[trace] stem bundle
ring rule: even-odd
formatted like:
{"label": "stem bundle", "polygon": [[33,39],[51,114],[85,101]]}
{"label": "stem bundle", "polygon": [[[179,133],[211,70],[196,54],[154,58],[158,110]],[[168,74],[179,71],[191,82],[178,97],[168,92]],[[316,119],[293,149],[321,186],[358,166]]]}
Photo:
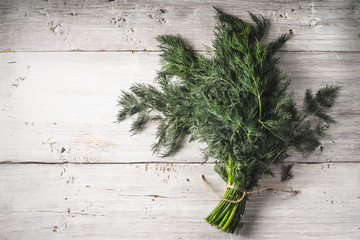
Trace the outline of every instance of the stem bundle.
{"label": "stem bundle", "polygon": [[[234,233],[236,230],[241,228],[242,224],[241,220],[245,210],[246,200],[245,198],[241,202],[237,203],[231,203],[222,199],[212,212],[205,218],[207,222],[219,228],[223,231],[231,233]],[[225,193],[223,198],[228,199],[234,201],[238,200],[241,196],[238,190],[228,188]]]}

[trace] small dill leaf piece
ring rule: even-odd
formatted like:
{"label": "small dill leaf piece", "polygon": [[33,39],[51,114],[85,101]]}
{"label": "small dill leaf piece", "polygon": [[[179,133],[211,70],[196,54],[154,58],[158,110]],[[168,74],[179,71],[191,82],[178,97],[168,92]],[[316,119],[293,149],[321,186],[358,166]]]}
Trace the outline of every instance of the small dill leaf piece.
{"label": "small dill leaf piece", "polygon": [[287,164],[289,165],[284,165],[282,169],[281,182],[285,182],[290,180],[294,178],[293,168],[294,164]]}
{"label": "small dill leaf piece", "polygon": [[272,177],[276,177],[275,173],[270,169],[268,169],[263,173],[269,175]]}

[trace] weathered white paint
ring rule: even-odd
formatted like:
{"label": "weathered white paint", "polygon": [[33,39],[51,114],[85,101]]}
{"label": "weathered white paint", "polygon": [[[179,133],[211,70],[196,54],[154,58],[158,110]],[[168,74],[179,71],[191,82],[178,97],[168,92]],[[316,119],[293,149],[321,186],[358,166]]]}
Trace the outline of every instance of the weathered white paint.
{"label": "weathered white paint", "polygon": [[[153,161],[202,162],[201,148],[205,148],[203,144],[185,144],[176,155],[165,159],[152,155],[151,146],[155,141],[156,124],[152,123],[139,135],[131,137],[129,132],[131,121],[130,119],[118,125],[114,123],[118,109],[116,102],[121,90],[127,90],[132,83],[137,82],[153,83],[159,59],[158,53],[5,53],[0,55],[1,86],[0,105],[0,122],[2,127],[0,139],[0,161],[26,162],[142,162],[146,159]],[[359,106],[360,98],[358,91],[360,84],[357,78],[360,74],[360,63],[359,54],[311,53],[302,54],[280,53],[280,58],[284,69],[292,80],[292,89],[299,105],[302,105],[305,89],[309,87],[316,89],[327,84],[337,84],[343,86],[338,103],[331,113],[338,122],[329,130],[328,134],[323,140],[323,152],[317,151],[309,160],[297,155],[288,161],[317,161],[321,162],[336,161],[358,161],[357,154],[360,150],[359,118],[360,110]]]}
{"label": "weathered white paint", "polygon": [[296,164],[294,168],[296,178],[288,183],[280,183],[278,179],[264,178],[261,185],[300,189],[301,193],[297,195],[269,191],[250,196],[246,209],[244,231],[238,236],[223,233],[205,222],[204,217],[215,207],[219,200],[208,193],[200,180],[200,174],[204,174],[212,190],[222,195],[226,186],[213,170],[213,164],[200,165],[196,164],[122,164],[111,165],[103,164],[70,165],[0,164],[0,239],[168,239],[323,239],[336,240],[340,239],[355,240],[360,238],[360,191],[359,164],[350,164],[334,163],[332,164]]}
{"label": "weathered white paint", "polygon": [[[224,1],[180,1],[62,0],[16,0],[0,2],[0,51],[6,51],[0,54],[0,177],[0,239],[245,239],[333,239],[356,240],[360,238],[360,191],[359,135],[360,43],[359,39],[360,4],[359,0],[339,1],[332,0],[318,1],[314,0],[294,1],[284,0]],[[203,219],[219,201],[205,191],[200,179],[200,174],[205,174],[211,188],[220,195],[224,190],[224,182],[214,173],[212,164],[200,165],[202,144],[187,144],[174,156],[164,159],[151,155],[150,147],[153,142],[156,125],[150,125],[138,136],[130,137],[128,130],[131,123],[130,119],[119,125],[113,123],[117,111],[116,100],[121,89],[126,90],[134,82],[153,82],[159,60],[154,36],[165,33],[180,34],[198,50],[204,49],[203,44],[210,45],[214,24],[212,4],[249,22],[247,11],[264,15],[270,25],[265,42],[291,30],[295,33],[279,55],[282,67],[292,80],[291,88],[300,107],[305,88],[317,89],[326,84],[338,84],[343,86],[338,103],[331,113],[338,122],[323,139],[323,153],[318,150],[306,160],[295,154],[286,161],[307,162],[295,165],[295,179],[287,183],[279,183],[276,179],[265,178],[262,185],[301,189],[301,194],[295,196],[283,193],[263,192],[250,198],[247,204],[245,226],[240,236],[226,234],[207,224]],[[50,164],[17,164],[31,162]],[[274,171],[279,175],[279,167]]]}
{"label": "weathered white paint", "polygon": [[1,15],[0,34],[1,50],[8,49],[15,51],[36,51],[101,50],[109,51],[135,49],[139,50],[148,49],[156,49],[157,44],[154,37],[161,34],[180,34],[198,49],[204,49],[203,44],[210,45],[215,21],[213,17],[215,13],[211,6],[216,6],[245,20],[251,22],[247,11],[263,15],[269,21],[270,29],[265,38],[267,41],[291,30],[294,34],[292,41],[288,42],[283,50],[292,51],[359,51],[360,47],[359,35],[360,5],[358,0],[337,1],[333,0],[320,1],[310,0],[299,1],[281,0],[265,0],[241,1],[237,0],[223,1],[218,0],[209,2],[198,0],[171,1],[157,0],[153,1],[93,0],[89,1],[79,0],[66,1],[50,0],[15,0],[0,2]]}

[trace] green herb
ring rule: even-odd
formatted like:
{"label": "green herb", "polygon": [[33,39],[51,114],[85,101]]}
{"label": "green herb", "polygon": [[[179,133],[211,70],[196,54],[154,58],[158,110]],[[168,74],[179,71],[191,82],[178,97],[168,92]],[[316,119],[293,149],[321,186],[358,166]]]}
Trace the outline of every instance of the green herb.
{"label": "green herb", "polygon": [[292,178],[293,180],[294,174],[292,169],[294,165],[295,164],[288,164],[290,165],[285,165],[283,166],[281,180],[282,182],[291,180]]}
{"label": "green herb", "polygon": [[[237,200],[243,195],[238,189],[249,191],[258,186],[258,182],[264,174],[272,174],[269,166],[283,161],[289,149],[294,149],[305,155],[315,150],[320,144],[318,139],[334,120],[324,112],[333,106],[339,90],[339,86],[327,86],[318,90],[314,96],[311,90],[307,90],[305,96],[305,108],[302,114],[297,110],[292,95],[287,92],[289,81],[278,65],[279,60],[274,55],[289,38],[290,34],[285,34],[268,44],[261,44],[260,41],[266,31],[266,22],[262,16],[249,14],[256,25],[251,26],[234,16],[225,13],[215,8],[217,21],[213,48],[207,47],[207,55],[196,52],[183,41],[180,36],[164,35],[156,37],[160,44],[162,69],[157,73],[156,81],[159,87],[138,83],[134,84],[128,92],[123,91],[119,101],[121,108],[117,117],[119,122],[131,115],[138,114],[130,129],[134,134],[139,133],[150,119],[160,122],[157,131],[157,141],[152,148],[154,152],[159,151],[160,147],[165,147],[166,151],[161,154],[165,157],[174,152],[184,134],[191,134],[191,141],[198,140],[206,143],[205,161],[210,157],[215,159],[215,170],[228,184],[235,187],[226,189],[224,199]],[[227,232],[233,233],[242,227],[241,219],[245,210],[247,195],[240,203],[232,203],[222,200],[205,220]],[[291,167],[285,169],[285,180],[292,176]],[[157,113],[156,118],[150,115],[153,111]]]}

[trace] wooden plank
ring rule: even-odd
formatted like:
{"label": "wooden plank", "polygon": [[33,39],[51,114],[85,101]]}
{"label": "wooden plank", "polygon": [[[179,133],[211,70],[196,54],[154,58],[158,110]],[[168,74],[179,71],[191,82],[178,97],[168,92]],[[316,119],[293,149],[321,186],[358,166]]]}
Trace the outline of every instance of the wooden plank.
{"label": "wooden plank", "polygon": [[338,164],[295,164],[295,179],[287,183],[280,183],[278,179],[266,178],[262,180],[262,185],[301,189],[301,193],[297,195],[269,191],[251,196],[246,208],[244,229],[239,236],[224,233],[206,223],[204,218],[219,201],[207,192],[199,175],[204,173],[212,190],[222,195],[226,186],[213,170],[212,164],[187,164],[107,165],[38,165],[32,164],[28,165],[0,164],[0,238],[5,239],[169,239],[296,239],[360,239],[360,180],[359,176],[360,164]]}
{"label": "wooden plank", "polygon": [[[117,101],[121,89],[128,89],[134,81],[153,82],[158,62],[158,54],[150,53],[140,54],[122,53],[14,53],[10,55],[1,54],[1,105],[1,140],[0,161],[7,161],[20,162],[24,161],[49,162],[123,162],[164,161],[164,159],[156,155],[152,156],[151,146],[155,141],[156,124],[146,129],[142,135],[131,137],[130,130],[131,118],[119,125],[115,124],[116,116],[118,110]],[[165,161],[200,161],[202,158],[198,143],[187,146],[181,153]]]}
{"label": "wooden plank", "polygon": [[[158,161],[181,162],[202,162],[201,149],[206,145],[198,143],[188,144],[186,139],[181,150],[173,156],[164,159],[152,154],[150,149],[155,140],[156,124],[151,124],[146,127],[142,134],[131,137],[129,133],[131,118],[118,125],[114,123],[118,109],[116,102],[121,89],[127,90],[132,83],[137,82],[152,83],[158,68],[158,53],[9,53],[0,55],[0,100],[0,162],[135,162]],[[337,84],[343,86],[336,106],[331,113],[338,122],[323,139],[323,152],[317,151],[307,160],[295,154],[287,161],[297,161],[324,162],[359,161],[357,154],[360,150],[359,120],[360,110],[359,106],[360,98],[358,91],[360,84],[357,78],[360,74],[359,66],[360,62],[359,54],[313,53],[300,54],[280,53],[281,64],[293,81],[291,88],[297,101],[301,107],[305,90],[308,86],[316,89],[327,84]]]}
{"label": "wooden plank", "polygon": [[198,0],[172,1],[157,0],[153,1],[122,1],[94,0],[90,1],[78,0],[68,1],[46,0],[16,0],[12,1],[1,1],[0,6],[1,11],[0,32],[1,51],[7,49],[14,51],[60,51],[81,50],[90,51],[108,50],[112,51],[134,49],[139,50],[148,49],[155,50],[157,45],[154,37],[161,34],[180,34],[198,49],[204,49],[203,44],[210,45],[215,23],[213,5],[250,22],[248,11],[258,14],[262,14],[269,21],[270,29],[264,40],[268,41],[291,30],[294,34],[293,39],[286,44],[285,51],[360,51],[360,45],[359,36],[360,4],[358,0],[339,1],[330,0],[320,1],[311,0],[299,1],[282,0],[224,1],[217,0],[210,3]]}

